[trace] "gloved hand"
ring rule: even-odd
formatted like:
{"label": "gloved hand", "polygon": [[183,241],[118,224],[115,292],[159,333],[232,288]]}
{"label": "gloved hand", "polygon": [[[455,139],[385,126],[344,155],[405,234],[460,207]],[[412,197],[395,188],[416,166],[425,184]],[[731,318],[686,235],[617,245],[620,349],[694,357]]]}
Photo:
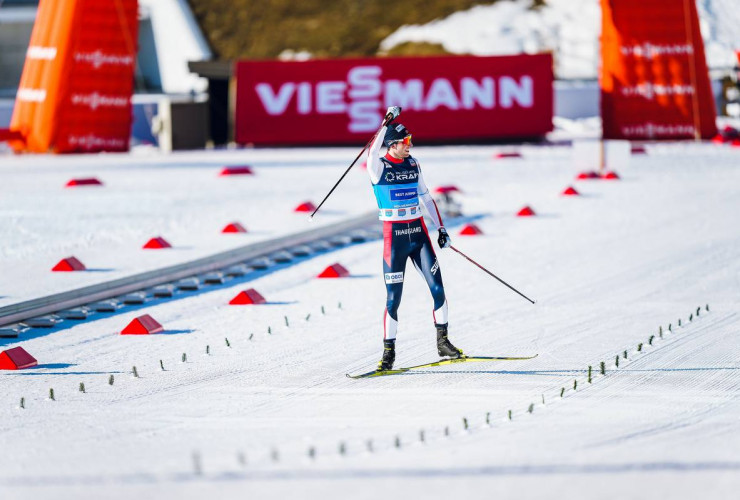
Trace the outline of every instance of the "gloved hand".
{"label": "gloved hand", "polygon": [[390,115],[392,117],[388,120],[388,124],[389,123],[399,116],[401,114],[401,110],[402,108],[398,106],[391,106],[387,108],[386,117]]}
{"label": "gloved hand", "polygon": [[438,243],[440,248],[449,248],[451,244],[451,240],[445,228],[441,226],[438,231],[439,235],[438,238]]}

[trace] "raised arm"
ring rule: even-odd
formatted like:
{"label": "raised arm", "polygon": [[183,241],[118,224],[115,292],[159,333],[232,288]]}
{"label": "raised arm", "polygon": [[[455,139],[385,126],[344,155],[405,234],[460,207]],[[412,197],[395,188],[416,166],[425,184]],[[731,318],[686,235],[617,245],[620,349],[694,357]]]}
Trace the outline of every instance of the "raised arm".
{"label": "raised arm", "polygon": [[380,152],[387,127],[383,125],[379,130],[371,146],[368,151],[367,167],[367,171],[373,184],[377,184],[379,181],[382,174],[383,168],[380,158]]}
{"label": "raised arm", "polygon": [[[380,160],[380,152],[384,139],[387,126],[382,125],[375,137],[371,146],[368,151],[367,170],[373,185],[378,183],[383,170],[382,162]],[[396,106],[392,106],[387,109],[385,117],[392,116],[388,123],[400,115],[401,108]]]}

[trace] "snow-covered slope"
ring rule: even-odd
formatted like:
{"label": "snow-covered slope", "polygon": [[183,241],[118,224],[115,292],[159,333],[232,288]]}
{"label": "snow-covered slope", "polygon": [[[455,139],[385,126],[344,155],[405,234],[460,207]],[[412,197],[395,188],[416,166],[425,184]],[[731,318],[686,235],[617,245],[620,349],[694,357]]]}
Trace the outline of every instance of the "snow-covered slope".
{"label": "snow-covered slope", "polygon": [[[524,147],[522,159],[493,160],[494,147],[415,148],[429,185],[454,184],[463,190],[463,209],[486,234],[467,238],[452,230],[453,244],[538,301],[534,307],[450,251],[438,251],[451,310],[451,339],[469,353],[487,355],[540,354],[532,361],[452,365],[381,379],[349,380],[343,374],[371,369],[380,355],[383,302],[380,241],[356,245],[202,293],[51,330],[31,330],[18,341],[0,338],[2,348],[21,345],[39,360],[39,368],[0,374],[0,491],[2,498],[244,498],[375,498],[379,496],[445,498],[452,494],[472,498],[733,498],[740,484],[740,389],[738,292],[740,275],[736,214],[740,212],[738,150],[711,145],[649,145],[647,155],[635,156],[619,181],[574,182],[575,171],[569,147]],[[146,167],[124,168],[133,158],[102,156],[105,189],[59,193],[62,179],[92,172],[80,157],[24,157],[2,166],[4,179],[16,179],[14,204],[2,207],[3,220],[23,220],[3,235],[3,251],[39,281],[46,282],[50,254],[106,251],[109,261],[95,259],[95,266],[142,268],[152,263],[131,257],[141,238],[170,223],[177,240],[206,252],[215,226],[241,206],[247,224],[267,233],[272,216],[284,230],[297,227],[282,213],[297,201],[322,195],[353,153],[347,150],[263,150],[238,153],[241,161],[257,165],[257,175],[215,190],[214,168],[229,158],[198,153],[146,161]],[[406,366],[435,359],[431,301],[422,279],[410,269],[401,307],[397,365]],[[364,171],[349,174],[327,207],[327,219],[373,208]],[[116,335],[127,322],[145,312],[163,323],[169,334],[136,337]],[[226,301],[245,287],[256,287],[271,303],[264,306],[232,307]],[[336,260],[353,272],[350,279],[318,280],[313,276]],[[51,235],[28,246],[23,231],[34,219]],[[45,198],[62,221],[71,213],[85,221],[54,231]],[[3,271],[3,296],[34,288],[18,276],[8,280]],[[162,210],[136,193],[157,179]],[[519,219],[512,214],[528,203],[539,216]],[[565,198],[558,193],[573,183],[583,196]]]}
{"label": "snow-covered slope", "polygon": [[[428,42],[442,44],[448,52],[479,55],[502,55],[554,51],[556,77],[561,79],[584,78],[597,78],[599,51],[598,39],[601,28],[601,13],[598,0],[548,0],[543,8],[532,9],[532,0],[506,0],[455,13],[446,18],[423,25],[404,26],[385,39],[381,45],[381,50],[386,50],[405,42]],[[697,5],[709,68],[728,68],[738,64],[734,51],[740,50],[740,11],[736,0],[698,0]]]}

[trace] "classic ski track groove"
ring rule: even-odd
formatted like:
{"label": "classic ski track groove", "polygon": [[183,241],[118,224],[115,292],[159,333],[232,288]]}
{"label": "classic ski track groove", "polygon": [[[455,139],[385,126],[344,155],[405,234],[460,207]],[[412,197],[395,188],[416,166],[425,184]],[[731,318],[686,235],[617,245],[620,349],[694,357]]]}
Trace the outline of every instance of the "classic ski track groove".
{"label": "classic ski track groove", "polygon": [[[678,332],[672,333],[668,332],[669,337],[660,340],[657,336],[652,347],[645,340],[642,352],[637,352],[635,346],[629,350],[630,356],[618,369],[608,363],[607,376],[601,376],[595,363],[594,379],[591,385],[587,382],[583,372],[580,376],[572,377],[579,381],[579,389],[575,391],[567,389],[563,401],[578,397],[581,392],[589,391],[590,401],[610,400],[615,397],[604,392],[613,385],[623,385],[625,391],[642,382],[648,381],[652,376],[648,373],[639,373],[627,380],[624,375],[633,375],[634,367],[644,365],[657,355],[675,350],[688,342],[701,341],[701,334],[715,332],[718,326],[727,326],[738,323],[736,312],[721,316],[705,312],[703,316],[681,327]],[[489,427],[481,422],[481,414],[476,417],[477,425],[473,425],[468,432],[461,431],[458,422],[455,440],[440,436],[441,431],[438,427],[435,433],[430,433],[425,444],[435,443],[441,446],[450,446],[459,445],[460,441],[468,441],[474,438],[469,435],[478,431],[494,431],[506,425],[500,413],[495,419],[496,423]],[[650,432],[655,434],[685,427],[699,420],[701,415],[707,415],[730,403],[724,402],[705,409],[700,415],[690,411],[680,413],[681,422],[665,426]],[[353,456],[358,460],[364,457],[370,457],[380,451],[391,451],[395,449],[392,445],[393,435],[387,435],[378,442],[383,444],[377,447],[373,455],[362,449],[362,444],[355,439],[349,441],[355,443]],[[540,403],[539,394],[530,399],[535,405],[536,418],[542,418],[543,407]],[[546,392],[551,405],[553,400],[558,401],[559,388],[552,387]],[[517,422],[526,412],[526,407],[517,407]],[[679,359],[670,357],[662,363],[666,366],[673,366],[675,361]],[[419,448],[420,444],[412,442],[405,445]],[[604,439],[603,443],[594,443],[592,447],[611,442]],[[701,344],[709,345],[710,339]],[[683,356],[691,358],[690,353]],[[740,386],[738,381],[734,387]],[[670,336],[678,337],[671,340]],[[724,378],[731,378],[728,374]]]}
{"label": "classic ski track groove", "polygon": [[[612,324],[606,325],[606,330],[629,330],[630,343],[613,352],[611,343],[605,343],[609,348],[588,349],[588,361],[579,366],[572,359],[560,379],[566,387],[576,378],[579,384],[578,390],[567,389],[564,399],[559,398],[559,385],[546,378],[547,387],[533,379],[532,385],[521,384],[523,395],[510,396],[505,402],[485,400],[486,395],[495,395],[497,387],[484,384],[495,377],[505,386],[506,380],[488,371],[461,371],[433,377],[415,377],[414,387],[403,388],[407,381],[374,381],[375,387],[349,389],[349,384],[357,383],[340,376],[343,371],[376,363],[377,337],[352,346],[351,362],[326,363],[326,378],[311,376],[308,369],[300,369],[296,376],[287,370],[276,370],[272,376],[286,378],[285,387],[268,386],[261,372],[274,368],[275,361],[268,360],[262,354],[280,351],[281,355],[272,357],[280,364],[309,358],[317,347],[327,342],[343,342],[345,335],[367,334],[368,329],[350,325],[344,329],[336,328],[350,317],[358,324],[377,319],[374,314],[358,313],[353,307],[356,303],[348,296],[346,312],[337,311],[306,326],[299,321],[289,331],[277,326],[275,335],[269,337],[262,331],[267,324],[279,324],[283,314],[276,308],[269,320],[260,317],[244,329],[261,333],[251,345],[241,333],[213,331],[197,326],[199,349],[211,344],[213,355],[205,360],[203,350],[188,352],[188,363],[182,364],[178,359],[187,336],[171,338],[165,374],[159,371],[158,360],[162,355],[155,352],[141,352],[132,362],[130,352],[119,358],[108,334],[81,341],[102,347],[100,364],[117,367],[115,386],[108,387],[106,373],[96,375],[85,396],[75,392],[78,381],[87,381],[92,376],[63,373],[27,378],[29,390],[13,390],[3,399],[3,414],[17,403],[18,396],[25,395],[29,406],[24,414],[24,428],[33,429],[48,425],[54,432],[65,433],[63,419],[43,420],[47,416],[33,410],[41,405],[53,405],[58,415],[78,413],[81,400],[91,409],[96,402],[114,402],[123,409],[133,401],[142,414],[161,405],[161,394],[171,401],[188,394],[203,395],[217,389],[221,382],[249,384],[242,394],[268,392],[285,396],[255,401],[258,419],[276,418],[279,423],[281,413],[291,408],[296,399],[319,399],[323,393],[337,395],[336,405],[350,404],[390,390],[400,395],[393,413],[408,412],[409,405],[402,397],[439,384],[442,394],[455,391],[457,401],[452,411],[433,415],[417,425],[408,424],[389,415],[388,424],[371,426],[370,417],[357,416],[358,422],[335,421],[333,428],[305,428],[310,440],[288,437],[266,438],[256,435],[254,447],[246,448],[250,467],[306,466],[305,452],[308,444],[317,446],[320,462],[344,460],[337,453],[337,442],[346,441],[349,454],[371,465],[375,456],[364,452],[364,440],[373,438],[377,451],[394,450],[392,440],[396,434],[404,439],[403,453],[426,453],[427,448],[413,441],[420,426],[429,431],[428,442],[438,447],[457,447],[478,440],[485,411],[491,410],[495,430],[510,424],[503,418],[509,405],[515,411],[511,429],[530,426],[567,408],[613,401],[624,391],[647,386],[661,367],[669,368],[680,362],[689,362],[696,353],[710,349],[716,339],[733,339],[732,326],[737,331],[737,315],[722,304],[689,323],[687,319],[689,311],[676,311],[672,319],[661,313],[653,316],[654,322],[631,320],[628,326],[621,324],[621,318],[599,311],[582,308],[582,315],[548,332],[548,348],[555,349],[574,341],[582,341],[598,322],[596,318],[607,317]],[[682,281],[684,275],[671,273],[671,265],[690,255],[698,269],[710,262],[732,268],[732,256],[728,251],[692,253],[702,245],[693,245],[666,257],[651,256],[638,264],[622,265],[588,284],[567,282],[557,291],[574,298],[590,296],[596,287],[611,287],[622,297],[628,293],[653,301],[660,301],[660,291],[669,288],[685,287],[684,295],[696,295],[697,291]],[[678,409],[677,421],[664,425],[642,425],[629,432],[617,431],[591,443],[590,447],[601,447],[613,442],[638,442],[677,432],[734,403],[728,396],[701,409]],[[516,317],[522,311],[507,307],[515,302],[502,293],[496,296],[496,315],[470,314],[474,320],[491,319],[496,327],[505,326],[500,340],[504,345],[495,351],[519,352],[519,342],[528,341],[526,326],[517,324]],[[649,271],[667,279],[658,286],[635,290],[619,279],[621,272],[633,277]],[[79,436],[79,446],[94,447],[101,436],[114,436],[115,429],[106,430],[90,416],[85,416],[105,434],[90,432]],[[409,336],[405,361],[429,359],[420,339]],[[738,388],[732,371],[709,372],[714,383],[727,390]],[[370,243],[353,255],[355,260],[377,259],[380,244]],[[291,318],[299,318],[294,312],[311,312],[317,319],[317,302],[309,301],[296,307],[288,306]],[[498,231],[515,236],[522,229],[511,219],[504,219]],[[224,453],[220,450],[202,448],[206,464],[211,460],[217,463]],[[175,421],[155,412],[154,423],[157,429],[165,429]],[[707,386],[705,371],[688,380],[689,388]],[[454,338],[471,339],[479,332],[467,331],[457,322]],[[727,367],[734,361],[729,349],[716,359],[715,365]],[[458,301],[455,305],[456,314],[464,318],[475,308]],[[284,456],[280,465],[272,464],[268,454],[273,447],[279,449]],[[58,390],[58,402],[45,401],[45,392],[50,384]],[[15,429],[10,422],[0,417],[0,435],[7,435]],[[423,321],[408,315],[406,332],[414,332]],[[628,348],[630,357],[614,369],[614,356]],[[556,358],[536,347],[542,354],[534,371]],[[460,420],[464,415],[471,420],[471,432],[460,431]],[[585,374],[588,363],[594,366],[594,384],[587,384]],[[607,379],[598,375],[598,362],[603,359],[607,364]],[[223,336],[229,336],[235,348],[224,355]],[[453,440],[438,435],[444,425],[452,427]],[[121,395],[120,384],[130,390],[131,384],[138,384],[136,393]],[[143,377],[137,381],[128,372],[134,363]],[[284,291],[301,286],[304,282],[287,280]],[[128,426],[127,432],[145,435],[151,427],[140,429]],[[525,413],[529,403],[536,403],[532,419]],[[195,316],[206,312],[211,304],[196,309]],[[658,324],[664,327],[664,339],[657,337]],[[651,333],[656,335],[653,347],[646,342]],[[548,399],[544,408],[540,403],[541,391]],[[637,342],[643,342],[643,352],[635,353]],[[675,333],[665,331],[669,321],[674,325]],[[677,329],[676,317],[681,317],[685,324]],[[561,333],[577,333],[571,338],[557,336]],[[653,359],[658,367],[645,371]],[[72,338],[76,331],[57,334]],[[694,349],[681,350],[693,343],[700,344]],[[146,464],[128,469],[144,471]],[[683,209],[676,216],[684,216],[689,210]],[[245,325],[234,322],[236,331]],[[588,391],[589,398],[580,397],[583,391]],[[340,349],[337,358],[348,353]],[[464,385],[477,385],[474,391]],[[187,451],[181,460],[187,463]],[[236,439],[235,448],[243,444]],[[599,202],[592,198],[585,203]],[[346,255],[340,250],[335,256]],[[0,481],[6,482],[7,474]]]}
{"label": "classic ski track groove", "polygon": [[[188,363],[182,363],[178,360],[168,360],[169,371],[191,370],[186,379],[178,379],[176,383],[162,383],[161,379],[155,381],[153,386],[147,388],[141,392],[123,397],[117,396],[108,400],[108,404],[116,404],[147,399],[158,394],[165,393],[171,398],[190,393],[209,386],[211,382],[228,379],[246,372],[248,368],[242,367],[232,367],[226,370],[215,373],[205,372],[201,369],[196,372],[191,364],[198,364],[202,369],[203,365],[202,361],[203,353],[191,353]],[[720,318],[715,312],[705,313],[690,323],[685,319],[686,323],[681,327],[675,327],[676,331],[672,333],[665,330],[663,341],[656,336],[654,347],[648,346],[646,338],[644,342],[644,351],[639,359],[647,358],[651,354],[660,350],[668,351],[677,349],[683,344],[705,331],[718,327],[729,325],[736,321],[736,313]],[[148,371],[143,371],[140,366],[139,370],[143,378],[135,381],[130,373],[124,373],[116,374],[116,383],[146,383],[154,379],[155,375]],[[263,337],[263,341],[275,340],[286,336],[301,335],[295,327],[291,330],[276,331],[274,338]],[[306,345],[302,343],[299,347],[293,346],[294,353],[287,357],[291,358],[302,353],[309,353],[313,346]],[[213,360],[223,361],[224,356],[214,354],[218,351],[228,349],[224,346],[214,346]],[[305,396],[307,387],[287,392],[286,396],[299,393]],[[630,359],[628,365],[624,365],[617,371],[628,372],[630,367],[637,362]],[[238,340],[240,347],[250,348],[254,346],[243,346],[247,341],[243,338],[232,337],[232,341]],[[269,366],[271,362],[258,358],[257,364],[261,366]],[[231,364],[243,364],[244,360],[237,358],[228,362]],[[276,414],[280,412],[280,405],[273,406],[271,413]],[[232,349],[231,352],[238,356],[240,349]],[[488,376],[487,372],[480,372],[480,376]],[[267,455],[264,451],[256,455]],[[635,354],[633,345],[631,355]],[[312,387],[321,385],[320,381]],[[351,442],[357,439],[349,439],[346,441]],[[466,372],[471,375],[478,372]],[[684,358],[691,355],[684,353]],[[568,398],[575,395],[568,393]],[[88,342],[93,339],[89,339],[82,342]],[[326,442],[336,442],[333,439]],[[105,336],[97,337],[102,340]],[[592,385],[586,387],[591,390]],[[613,368],[609,373],[614,373]],[[80,396],[75,395],[75,400]],[[127,379],[121,380],[124,376]],[[91,394],[95,393],[94,388]],[[82,397],[89,397],[90,394]],[[282,446],[277,442],[278,447]]]}

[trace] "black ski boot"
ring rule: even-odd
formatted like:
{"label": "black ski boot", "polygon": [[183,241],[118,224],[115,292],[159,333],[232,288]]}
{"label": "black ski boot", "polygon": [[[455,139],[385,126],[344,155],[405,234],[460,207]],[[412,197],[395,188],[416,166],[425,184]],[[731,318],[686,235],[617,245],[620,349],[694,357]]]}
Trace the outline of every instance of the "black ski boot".
{"label": "black ski boot", "polygon": [[458,358],[463,357],[463,351],[452,345],[448,338],[448,324],[435,324],[437,335],[437,341],[438,353],[441,357]]}
{"label": "black ski boot", "polygon": [[395,339],[390,340],[384,340],[384,348],[383,355],[381,360],[378,364],[378,371],[383,371],[392,369],[395,358]]}

